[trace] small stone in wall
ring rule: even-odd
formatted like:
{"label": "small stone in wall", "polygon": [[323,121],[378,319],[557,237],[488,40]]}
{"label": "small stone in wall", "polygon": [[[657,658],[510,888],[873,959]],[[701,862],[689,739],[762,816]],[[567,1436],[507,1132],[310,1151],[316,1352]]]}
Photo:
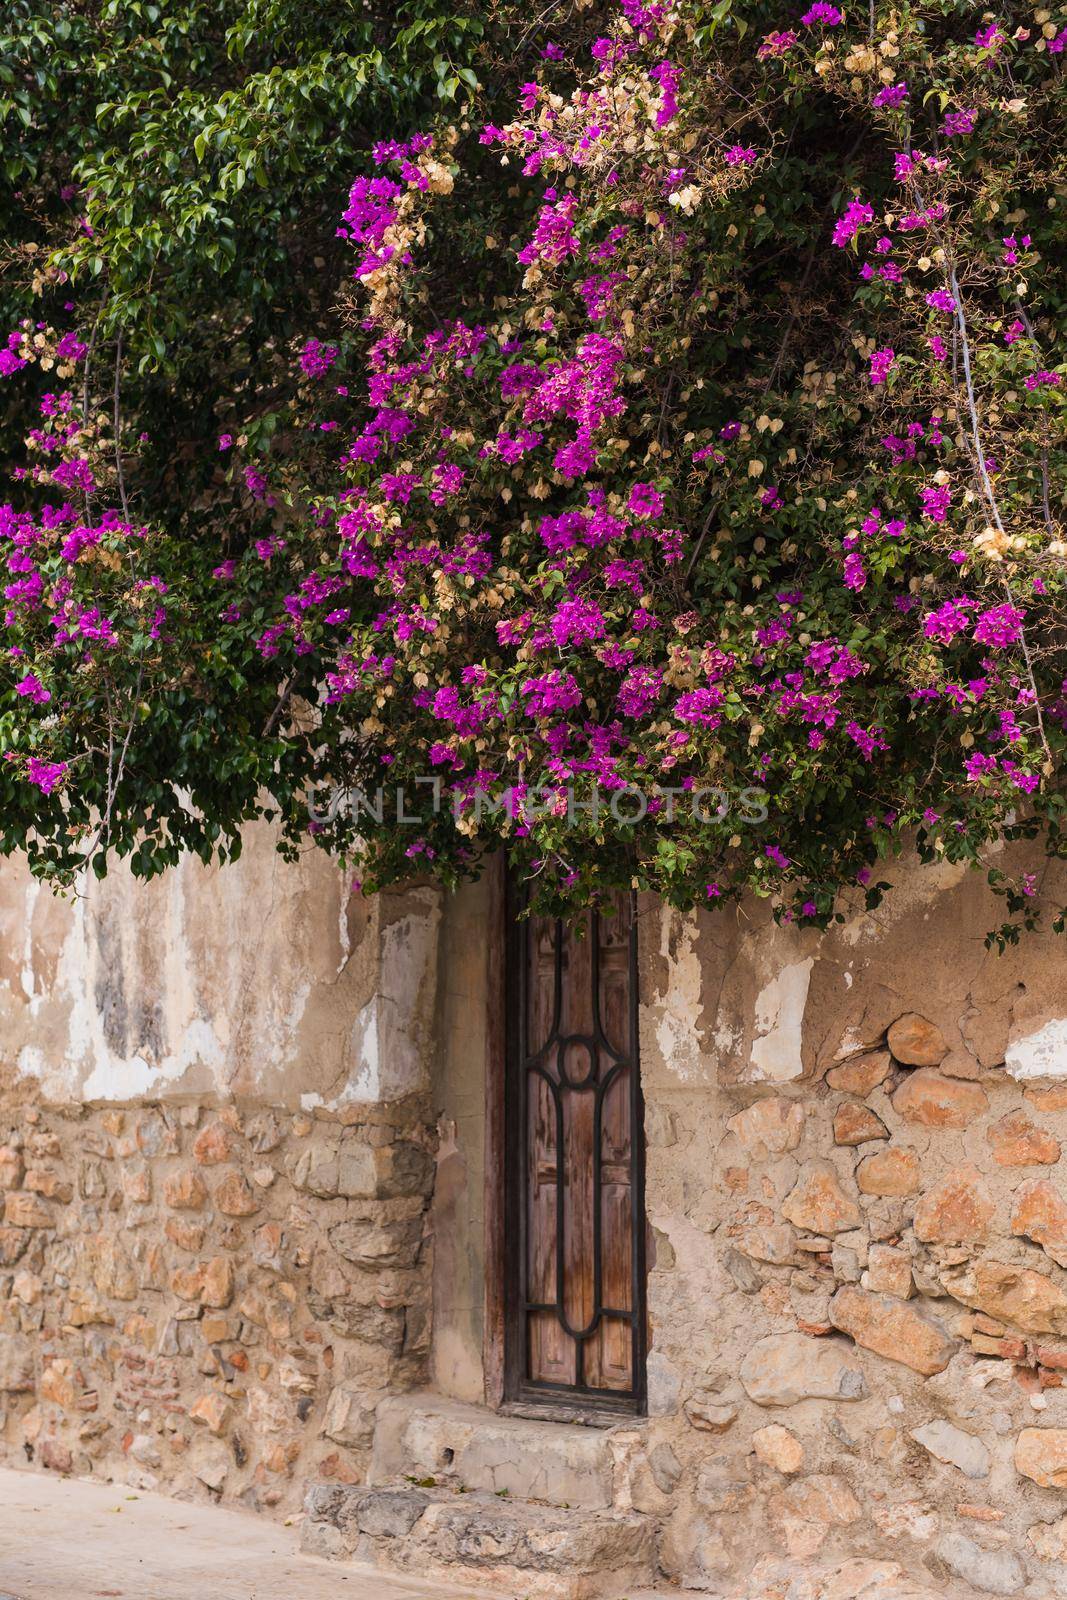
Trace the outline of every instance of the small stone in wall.
{"label": "small stone in wall", "polygon": [[217,1436],[222,1435],[230,1414],[230,1405],[224,1396],[215,1392],[208,1392],[201,1396],[189,1410],[189,1416],[192,1421],[206,1426],[211,1433]]}
{"label": "small stone in wall", "polygon": [[839,1145],[854,1146],[871,1141],[889,1139],[889,1133],[881,1119],[867,1106],[853,1102],[847,1102],[836,1109],[833,1122],[834,1140]]}
{"label": "small stone in wall", "polygon": [[831,1250],[831,1269],[836,1282],[859,1282],[861,1275],[860,1259],[857,1251],[835,1240]]}
{"label": "small stone in wall", "polygon": [[913,1288],[911,1263],[904,1251],[882,1244],[872,1244],[869,1249],[867,1270],[861,1285],[874,1293],[890,1295],[900,1299],[909,1299]]}
{"label": "small stone in wall", "polygon": [[672,1494],[683,1474],[683,1468],[671,1446],[664,1441],[654,1447],[648,1454],[648,1464],[654,1483],[662,1494]]}
{"label": "small stone in wall", "polygon": [[23,1166],[21,1152],[11,1146],[2,1146],[0,1150],[0,1192],[18,1188],[22,1180]]}
{"label": "small stone in wall", "polygon": [[970,1479],[981,1479],[988,1476],[990,1468],[989,1451],[981,1440],[944,1419],[936,1419],[911,1431],[911,1436],[938,1460],[953,1466]]}
{"label": "small stone in wall", "polygon": [[202,1209],[207,1199],[207,1190],[198,1173],[193,1169],[183,1169],[168,1176],[163,1185],[163,1196],[166,1204],[173,1209],[186,1209],[197,1210]]}
{"label": "small stone in wall", "polygon": [[857,1205],[842,1189],[836,1173],[830,1166],[817,1163],[803,1169],[796,1185],[782,1205],[782,1214],[799,1228],[818,1234],[832,1234],[856,1227],[860,1220],[861,1214]]}
{"label": "small stone in wall", "polygon": [[152,1175],[149,1167],[145,1165],[140,1167],[128,1167],[123,1170],[122,1177],[123,1191],[126,1199],[133,1204],[148,1204],[152,1197]]}
{"label": "small stone in wall", "polygon": [[179,1147],[179,1138],[177,1132],[164,1115],[157,1111],[151,1111],[139,1119],[134,1132],[134,1147],[144,1155],[150,1157],[156,1157],[176,1154]]}
{"label": "small stone in wall", "polygon": [[197,1162],[202,1165],[215,1165],[229,1160],[232,1149],[232,1137],[230,1131],[222,1121],[218,1120],[207,1123],[198,1134],[193,1145],[193,1153]]}
{"label": "small stone in wall", "polygon": [[247,1217],[260,1210],[261,1202],[243,1176],[235,1171],[230,1171],[214,1191],[214,1202],[220,1212],[230,1217]]}
{"label": "small stone in wall", "polygon": [[164,1231],[167,1238],[181,1249],[193,1254],[198,1253],[202,1248],[207,1227],[201,1222],[191,1222],[175,1217],[169,1217],[165,1224]]}
{"label": "small stone in wall", "polygon": [[1026,1584],[1026,1572],[1020,1559],[1010,1550],[986,1550],[960,1531],[950,1531],[943,1534],[936,1547],[936,1554],[953,1575],[960,1578],[980,1592],[997,1595],[1011,1595],[1019,1592]]}
{"label": "small stone in wall", "polygon": [[890,1055],[887,1051],[874,1052],[830,1069],[826,1076],[826,1082],[831,1089],[864,1097],[886,1080],[892,1064]]}
{"label": "small stone in wall", "polygon": [[1030,1269],[994,1260],[982,1260],[972,1270],[958,1274],[944,1273],[941,1281],[950,1293],[962,1302],[1029,1333],[1067,1333],[1067,1295],[1045,1275]]}
{"label": "small stone in wall", "polygon": [[27,1168],[24,1178],[24,1187],[29,1191],[49,1199],[53,1199],[64,1205],[69,1204],[73,1197],[73,1187],[51,1168]]}
{"label": "small stone in wall", "polygon": [[1058,1140],[1045,1130],[1038,1127],[1021,1109],[1008,1114],[989,1127],[986,1137],[991,1146],[994,1159],[999,1165],[1010,1167],[1054,1164],[1059,1160],[1061,1148]]}
{"label": "small stone in wall", "polygon": [[699,1431],[718,1433],[726,1431],[733,1424],[737,1417],[737,1406],[723,1403],[720,1398],[711,1391],[701,1390],[686,1400],[683,1409],[690,1424]]}
{"label": "small stone in wall", "polygon": [[913,1500],[872,1506],[871,1515],[874,1525],[885,1538],[896,1541],[905,1536],[917,1542],[927,1542],[937,1533],[939,1524],[937,1514],[932,1506],[922,1501]]}
{"label": "small stone in wall", "polygon": [[246,1129],[246,1136],[253,1152],[260,1155],[269,1153],[278,1147],[283,1137],[277,1118],[272,1111],[264,1111],[253,1116],[249,1119]]}
{"label": "small stone in wall", "polygon": [[995,1207],[982,1188],[980,1172],[971,1164],[964,1164],[951,1170],[917,1202],[914,1217],[914,1229],[917,1238],[926,1243],[973,1244],[986,1236],[995,1213]]}
{"label": "small stone in wall", "polygon": [[54,1226],[54,1217],[51,1208],[35,1194],[24,1191],[10,1191],[4,1195],[4,1224],[12,1228],[33,1229],[47,1229]]}
{"label": "small stone in wall", "polygon": [[977,1080],[980,1076],[982,1068],[977,1058],[965,1050],[951,1050],[940,1064],[939,1069],[944,1075],[967,1080]]}
{"label": "small stone in wall", "polygon": [[35,1386],[34,1348],[30,1341],[20,1334],[0,1334],[0,1393],[14,1394],[32,1392]]}
{"label": "small stone in wall", "polygon": [[101,1235],[85,1235],[84,1240],[85,1255],[91,1270],[94,1286],[102,1296],[130,1301],[136,1298],[138,1289],[138,1277],[126,1253],[121,1240]]}
{"label": "small stone in wall", "polygon": [[27,1306],[31,1306],[37,1304],[41,1298],[43,1290],[43,1280],[35,1273],[21,1271],[13,1276],[11,1283],[10,1292],[12,1299],[18,1301]]}
{"label": "small stone in wall", "polygon": [[338,1194],[339,1164],[337,1149],[323,1144],[314,1144],[300,1154],[293,1166],[291,1180],[294,1186],[321,1198],[329,1198]]}
{"label": "small stone in wall", "polygon": [[786,1475],[791,1475],[801,1470],[804,1460],[804,1452],[802,1444],[790,1430],[779,1424],[771,1424],[753,1432],[752,1443],[758,1458],[763,1464]]}
{"label": "small stone in wall", "polygon": [[723,1265],[735,1287],[743,1294],[752,1295],[759,1292],[763,1281],[759,1273],[738,1249],[730,1247],[723,1255]]}
{"label": "small stone in wall", "polygon": [[263,1224],[253,1232],[251,1240],[251,1255],[255,1264],[279,1272],[285,1269],[285,1237],[281,1224],[277,1222],[268,1222]]}
{"label": "small stone in wall", "polygon": [[1029,1528],[1028,1537],[1040,1559],[1051,1562],[1067,1561],[1067,1515],[1052,1523],[1039,1522]]}
{"label": "small stone in wall", "polygon": [[944,1371],[957,1346],[939,1321],[910,1302],[874,1294],[854,1286],[846,1286],[838,1290],[830,1304],[829,1314],[832,1325],[850,1336],[857,1344],[887,1358],[901,1363],[926,1376]]}
{"label": "small stone in wall", "polygon": [[697,1479],[693,1498],[706,1510],[715,1514],[740,1512],[755,1499],[755,1490],[740,1460],[728,1458],[710,1459],[702,1466]]}
{"label": "small stone in wall", "polygon": [[820,1550],[832,1527],[847,1526],[861,1518],[862,1509],[846,1480],[838,1475],[819,1474],[796,1480],[773,1497],[769,1506],[770,1519],[782,1538],[790,1556],[800,1560],[810,1559]]}
{"label": "small stone in wall", "polygon": [[921,1180],[919,1157],[912,1148],[892,1146],[862,1159],[856,1171],[857,1186],[863,1194],[886,1197],[906,1197],[918,1192]]}
{"label": "small stone in wall", "polygon": [[947,1054],[947,1044],[940,1030],[927,1019],[916,1013],[908,1013],[897,1019],[888,1030],[887,1041],[892,1056],[903,1065],[918,1067],[937,1067]]}
{"label": "small stone in wall", "polygon": [[1043,1112],[1056,1112],[1067,1110],[1067,1084],[1056,1084],[1051,1086],[1039,1088],[1027,1086],[1024,1090],[1025,1098],[1039,1110]]}
{"label": "small stone in wall", "polygon": [[777,1265],[789,1264],[794,1259],[796,1252],[796,1236],[794,1230],[787,1223],[750,1227],[737,1238],[737,1248],[745,1255],[753,1259]]}
{"label": "small stone in wall", "polygon": [[190,1271],[181,1270],[173,1275],[171,1282],[172,1289],[180,1298],[192,1301],[196,1300],[205,1306],[222,1309],[230,1305],[234,1290],[234,1274],[232,1262],[227,1257],[215,1257]]}
{"label": "small stone in wall", "polygon": [[1067,1489],[1067,1428],[1027,1428],[1022,1430],[1017,1439],[1014,1454],[1014,1464],[1019,1473],[1045,1488]]}
{"label": "small stone in wall", "polygon": [[859,1400],[865,1397],[867,1389],[864,1373],[855,1356],[843,1342],[835,1339],[816,1339],[800,1333],[768,1335],[754,1344],[742,1362],[739,1372],[741,1382],[750,1399],[762,1406],[789,1406],[809,1398],[845,1401]]}
{"label": "small stone in wall", "polygon": [[796,1148],[802,1136],[805,1118],[803,1105],[799,1101],[778,1096],[759,1100],[727,1120],[726,1126],[739,1140],[748,1152],[763,1160],[767,1154],[783,1154]]}
{"label": "small stone in wall", "polygon": [[320,1432],[337,1443],[355,1449],[369,1448],[372,1442],[378,1396],[351,1384],[342,1384],[331,1390]]}
{"label": "small stone in wall", "polygon": [[150,1434],[141,1433],[133,1436],[126,1451],[129,1457],[150,1470],[158,1470],[162,1464],[162,1456],[155,1438]]}
{"label": "small stone in wall", "polygon": [[1011,1230],[1013,1234],[1029,1238],[1041,1246],[1057,1265],[1067,1268],[1067,1204],[1057,1188],[1047,1179],[1033,1179],[1022,1183],[1014,1193],[1011,1214]]}
{"label": "small stone in wall", "polygon": [[48,1438],[43,1441],[40,1448],[40,1461],[45,1468],[68,1476],[73,1470],[73,1455],[69,1447],[52,1438]]}
{"label": "small stone in wall", "polygon": [[226,1450],[221,1447],[215,1447],[202,1455],[192,1463],[192,1470],[196,1478],[212,1491],[217,1492],[223,1488],[231,1463]]}
{"label": "small stone in wall", "polygon": [[988,1097],[979,1086],[964,1080],[950,1079],[932,1071],[922,1069],[909,1075],[893,1096],[893,1107],[904,1120],[928,1127],[964,1129],[988,1110]]}

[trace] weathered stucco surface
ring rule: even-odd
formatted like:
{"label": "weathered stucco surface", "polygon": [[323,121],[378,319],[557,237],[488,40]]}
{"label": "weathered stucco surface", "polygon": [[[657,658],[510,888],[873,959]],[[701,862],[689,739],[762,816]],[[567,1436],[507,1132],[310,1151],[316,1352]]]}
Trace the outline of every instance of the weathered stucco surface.
{"label": "weathered stucco surface", "polygon": [[267,828],[249,828],[241,860],[220,871],[190,860],[151,884],[138,883],[121,865],[102,883],[87,877],[76,896],[57,898],[16,862],[0,862],[0,1031],[4,1069],[37,1080],[45,1099],[121,1102],[147,1095],[251,1095],[285,1104],[371,1102],[405,1093],[417,1078],[433,1024],[438,898],[430,888],[369,901],[351,893],[349,877],[318,852],[310,852],[296,868],[280,861]]}
{"label": "weathered stucco surface", "polygon": [[[1001,909],[978,880],[953,869],[909,873],[877,913],[856,912],[827,937],[775,926],[763,906],[682,919],[649,900],[640,906],[641,1025],[649,1231],[649,1416],[599,1435],[483,1413],[485,1075],[488,1049],[489,891],[478,885],[443,903],[426,887],[365,903],[319,857],[287,869],[254,837],[244,862],[223,878],[192,866],[144,892],[118,877],[73,906],[56,903],[9,867],[0,876],[3,1148],[0,1152],[0,1402],[5,1450],[42,1466],[291,1508],[308,1482],[310,1547],[576,1598],[601,1592],[617,1556],[629,1574],[731,1596],[756,1565],[767,1593],[784,1593],[799,1564],[825,1564],[831,1593],[905,1594],[897,1562],[943,1593],[1067,1597],[1067,954],[1055,935],[1031,937],[999,957],[983,941]],[[1054,906],[1067,898],[1067,878],[1049,868],[1040,887]],[[427,1382],[449,1402],[396,1398]]]}
{"label": "weathered stucco surface", "polygon": [[121,871],[73,901],[58,901],[10,862],[0,869],[0,1439],[15,1460],[183,1493],[240,1498],[254,1507],[296,1508],[308,1477],[356,1481],[370,1448],[376,1399],[425,1380],[429,1346],[432,1250],[428,1222],[436,1140],[430,1090],[437,983],[439,895],[425,887],[364,902],[323,857],[286,867],[263,830],[251,830],[241,863],[220,873],[189,863],[163,881],[140,887]]}
{"label": "weathered stucco surface", "polygon": [[[876,914],[858,912],[827,937],[778,928],[758,905],[729,916],[680,918],[651,903],[642,907],[642,1066],[648,1144],[647,1209],[655,1247],[649,1287],[651,1337],[648,1457],[668,1449],[672,1472],[643,1478],[635,1504],[662,1519],[661,1569],[678,1582],[724,1594],[758,1548],[795,1561],[893,1556],[971,1593],[1067,1595],[1067,1388],[1067,1164],[1067,950],[1055,935],[1034,937],[998,956],[983,941],[1001,909],[979,879],[944,870],[910,874]],[[1042,887],[1053,905],[1064,899],[1065,875],[1050,869]]]}

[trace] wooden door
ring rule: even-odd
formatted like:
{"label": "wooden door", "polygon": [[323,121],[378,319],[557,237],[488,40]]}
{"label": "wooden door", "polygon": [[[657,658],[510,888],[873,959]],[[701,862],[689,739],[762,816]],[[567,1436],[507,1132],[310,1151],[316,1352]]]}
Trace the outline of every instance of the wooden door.
{"label": "wooden door", "polygon": [[507,1084],[506,1089],[506,1394],[508,1399],[631,1412],[643,1411],[645,1329],[642,1119],[637,1046],[636,933],[633,896],[622,891],[600,910],[572,924],[545,917],[522,918],[515,898],[509,907]]}

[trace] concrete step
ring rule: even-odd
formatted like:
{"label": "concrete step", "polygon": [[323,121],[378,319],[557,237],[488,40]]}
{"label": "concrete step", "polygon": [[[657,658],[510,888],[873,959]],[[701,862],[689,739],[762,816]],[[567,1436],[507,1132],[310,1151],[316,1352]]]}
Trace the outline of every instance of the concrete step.
{"label": "concrete step", "polygon": [[383,1569],[540,1600],[593,1600],[654,1583],[656,1566],[654,1522],[637,1514],[539,1505],[479,1492],[463,1493],[441,1488],[314,1485],[307,1492],[301,1544],[305,1553],[375,1565]]}
{"label": "concrete step", "polygon": [[[606,1509],[613,1504],[614,1459],[613,1434],[619,1431],[502,1416],[487,1410],[425,1394],[388,1398],[378,1407],[368,1483],[375,1486],[430,1479],[443,1486],[495,1494],[562,1507]],[[636,1423],[628,1421],[619,1426],[632,1434]]]}

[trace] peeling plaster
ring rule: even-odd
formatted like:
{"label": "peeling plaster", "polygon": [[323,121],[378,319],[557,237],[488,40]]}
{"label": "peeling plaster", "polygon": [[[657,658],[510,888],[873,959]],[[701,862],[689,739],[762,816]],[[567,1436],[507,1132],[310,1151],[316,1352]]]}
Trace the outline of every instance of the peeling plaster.
{"label": "peeling plaster", "polygon": [[1019,1081],[1044,1078],[1067,1078],[1067,1019],[1053,1018],[1035,1032],[1013,1040],[1008,1044],[1005,1056],[1005,1066],[1009,1075]]}
{"label": "peeling plaster", "polygon": [[324,856],[289,867],[278,861],[269,829],[252,826],[241,861],[218,870],[188,859],[152,885],[136,882],[121,864],[104,882],[84,879],[70,898],[53,896],[16,858],[0,868],[0,1024],[11,1068],[54,1101],[119,1102],[162,1094],[272,1093],[293,1105],[369,1103],[400,1097],[422,1086],[428,1067],[436,986],[438,895],[422,887],[376,900],[354,927],[348,918],[349,880]]}
{"label": "peeling plaster", "polygon": [[165,1048],[157,1055],[139,1049],[126,1056],[114,1050],[107,1036],[107,1021],[98,997],[111,985],[123,992],[136,989],[129,958],[109,965],[98,944],[92,912],[82,885],[71,907],[71,924],[60,948],[52,994],[45,995],[36,983],[30,923],[39,885],[28,896],[28,932],[22,985],[30,997],[31,1014],[37,1012],[43,1002],[61,1000],[67,1007],[66,1038],[62,1058],[48,1057],[41,1046],[29,1042],[17,1054],[17,1071],[23,1076],[36,1078],[47,1094],[60,1098],[77,1096],[92,1101],[119,1101],[147,1094],[179,1080],[193,1067],[206,1066],[219,1084],[226,1059],[225,1019],[221,1019],[223,1038],[208,1020],[197,1014],[196,1000],[190,989],[181,880],[176,874],[174,893],[169,897],[165,960],[159,989],[166,998],[166,1017],[160,1034]]}
{"label": "peeling plaster", "polygon": [[758,993],[755,1005],[755,1029],[750,1058],[755,1077],[763,1081],[782,1082],[801,1077],[803,1073],[802,1044],[804,1015],[814,958],[809,958],[786,966]]}
{"label": "peeling plaster", "polygon": [[884,867],[887,876],[894,885],[892,893],[886,895],[875,911],[860,910],[844,924],[838,935],[846,946],[855,947],[862,941],[879,940],[896,924],[921,914],[924,921],[928,920],[930,907],[940,896],[958,887],[972,870],[967,862],[940,861],[923,868],[921,872],[903,872]]}
{"label": "peeling plaster", "polygon": [[353,1057],[357,1064],[355,1076],[350,1078],[334,1105],[346,1102],[365,1103],[377,1101],[381,1096],[381,1080],[378,1023],[379,998],[375,997],[361,1009],[353,1023],[352,1036]]}
{"label": "peeling plaster", "polygon": [[655,1036],[662,1061],[681,1082],[693,1081],[703,1074],[698,1023],[703,1009],[701,963],[697,948],[698,927],[695,918],[682,916],[664,905],[661,915],[660,954],[666,958],[668,969],[667,986],[657,1006],[660,1014],[655,1026]]}

